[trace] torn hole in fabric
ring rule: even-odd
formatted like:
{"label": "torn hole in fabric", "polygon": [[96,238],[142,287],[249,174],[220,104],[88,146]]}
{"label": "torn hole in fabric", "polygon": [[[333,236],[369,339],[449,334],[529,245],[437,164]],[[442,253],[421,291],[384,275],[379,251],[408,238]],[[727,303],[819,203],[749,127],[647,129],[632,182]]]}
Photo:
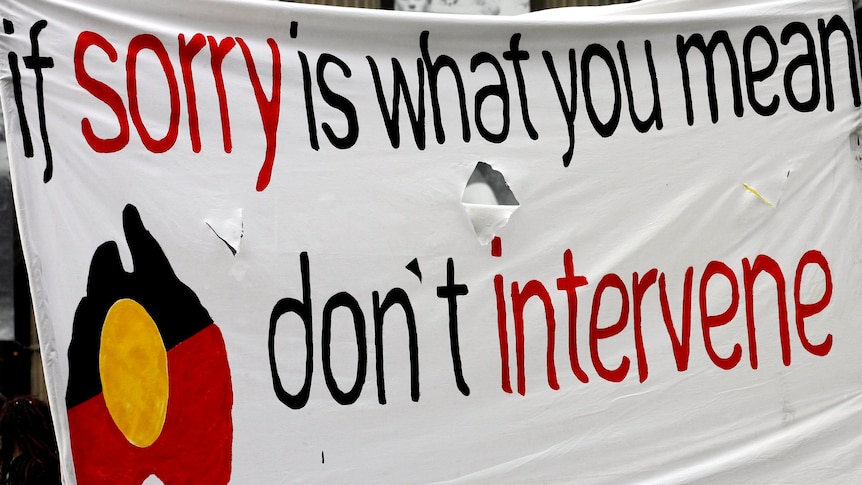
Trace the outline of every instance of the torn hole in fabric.
{"label": "torn hole in fabric", "polygon": [[483,245],[487,245],[502,227],[507,224],[511,216],[520,205],[503,174],[493,168],[490,164],[479,161],[467,181],[462,196],[461,203],[471,223],[478,241]]}

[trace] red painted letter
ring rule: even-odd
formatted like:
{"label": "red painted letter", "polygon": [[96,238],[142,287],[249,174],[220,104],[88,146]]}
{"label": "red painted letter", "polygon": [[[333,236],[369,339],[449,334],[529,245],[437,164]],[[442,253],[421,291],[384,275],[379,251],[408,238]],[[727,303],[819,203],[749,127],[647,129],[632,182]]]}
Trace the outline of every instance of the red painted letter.
{"label": "red painted letter", "polygon": [[[133,38],[129,44],[126,62],[128,97],[129,95],[129,114],[145,147],[153,153],[162,153],[170,149],[176,141],[179,129],[180,103],[178,86],[174,70],[165,47],[157,37],[149,34],[142,34]],[[167,132],[162,139],[157,140],[152,137],[147,130],[140,115],[137,87],[137,55],[144,49],[151,50],[158,58],[168,84],[170,101],[170,114]]]}
{"label": "red painted letter", "polygon": [[650,269],[641,279],[637,272],[633,273],[633,296],[633,321],[638,369],[639,381],[644,382],[648,376],[648,366],[643,343],[642,321],[641,308],[646,291],[657,282],[658,274],[658,269]]}
{"label": "red painted letter", "polygon": [[[810,250],[803,255],[798,264],[795,277],[794,288],[794,298],[797,328],[803,347],[809,352],[818,356],[825,356],[831,350],[832,342],[832,335],[828,334],[822,343],[815,345],[809,341],[805,332],[805,318],[812,316],[824,310],[831,300],[833,286],[830,269],[827,261],[821,252],[814,250]],[[825,286],[823,295],[817,302],[808,304],[801,302],[801,292],[803,271],[807,264],[815,264],[820,267],[824,274]]]}
{"label": "red painted letter", "polygon": [[[710,332],[712,328],[728,324],[734,317],[738,308],[739,298],[738,283],[732,270],[724,263],[717,261],[712,261],[707,266],[701,279],[699,295],[700,308],[704,342],[707,353],[713,362],[722,369],[730,369],[736,366],[740,361],[742,352],[741,345],[736,343],[730,356],[726,359],[718,356],[713,347]],[[718,274],[725,276],[731,287],[731,302],[725,311],[717,315],[708,315],[707,300],[707,288],[710,278]]]}
{"label": "red painted letter", "polygon": [[669,306],[666,287],[666,282],[664,272],[659,277],[660,299],[663,317],[668,333],[671,338],[672,347],[678,371],[683,371],[687,370],[690,354],[691,315],[693,268],[688,266],[685,275],[683,293],[682,324],[682,328],[679,335],[675,332]]}
{"label": "red painted letter", "polygon": [[[607,274],[600,280],[593,298],[589,333],[592,362],[599,376],[609,381],[620,382],[624,379],[630,366],[630,360],[627,356],[623,356],[621,363],[616,369],[608,370],[602,363],[598,351],[598,340],[609,338],[618,334],[626,327],[629,311],[629,298],[622,279],[617,274]],[[605,289],[610,287],[616,288],[620,293],[622,300],[619,321],[608,327],[598,328],[598,317],[602,295]]]}
{"label": "red painted letter", "polygon": [[494,278],[494,283],[496,298],[497,316],[498,332],[501,360],[501,381],[502,389],[507,393],[512,393],[510,374],[509,352],[505,302],[503,294],[503,275],[497,274]]}
{"label": "red painted letter", "polygon": [[574,270],[574,265],[571,250],[566,250],[564,254],[564,276],[557,279],[557,289],[565,292],[567,296],[568,308],[568,323],[569,337],[568,341],[570,365],[574,375],[583,383],[587,383],[589,380],[587,375],[581,368],[578,361],[577,350],[576,325],[578,306],[578,301],[576,292],[577,288],[588,284],[586,277],[582,276],[576,276]]}
{"label": "red painted letter", "polygon": [[192,74],[192,63],[193,59],[207,44],[205,36],[197,32],[187,44],[183,34],[179,34],[178,38],[179,44],[179,55],[180,63],[186,94],[189,118],[189,128],[191,145],[194,153],[199,153],[201,149],[201,145],[198,115],[196,104],[196,95],[193,75]]}
{"label": "red painted letter", "polygon": [[267,42],[272,52],[272,86],[271,95],[268,100],[264,92],[251,53],[242,38],[236,38],[246,60],[249,77],[252,82],[265,134],[266,144],[266,149],[264,162],[259,174],[256,186],[256,191],[262,191],[269,185],[276,151],[276,139],[280,109],[281,71],[280,53],[276,42],[270,38]]}
{"label": "red painted letter", "polygon": [[81,122],[83,136],[93,150],[100,153],[111,153],[121,150],[128,144],[130,131],[125,106],[120,95],[105,83],[94,79],[87,73],[84,64],[84,56],[89,46],[96,46],[106,53],[111,62],[117,62],[117,51],[105,38],[94,32],[85,31],[79,34],[74,51],[74,64],[76,79],[79,85],[95,97],[105,103],[114,113],[117,119],[120,131],[116,137],[104,139],[94,135],[89,118],[84,118]]}
{"label": "red painted letter", "polygon": [[527,301],[534,296],[538,297],[544,305],[547,330],[547,351],[546,355],[547,375],[549,386],[555,390],[559,389],[556,374],[554,358],[555,338],[555,325],[554,308],[549,294],[542,283],[534,279],[525,284],[523,292],[520,291],[517,282],[512,283],[513,316],[516,335],[516,356],[518,368],[518,391],[521,395],[525,395],[524,346],[524,317],[523,312]]}
{"label": "red painted letter", "polygon": [[235,43],[233,38],[227,37],[218,42],[212,35],[207,37],[211,53],[211,66],[216,87],[219,103],[223,136],[223,144],[225,153],[231,153],[232,149],[231,133],[227,100],[225,86],[222,71],[222,64],[229,51],[234,47]]}
{"label": "red painted letter", "polygon": [[784,366],[789,366],[791,362],[789,329],[788,324],[785,280],[780,267],[774,259],[764,255],[760,255],[755,258],[754,265],[750,264],[747,258],[743,258],[743,272],[746,312],[746,318],[750,351],[750,362],[752,369],[757,369],[757,358],[754,313],[754,283],[758,275],[765,271],[772,276],[776,284],[780,341]]}

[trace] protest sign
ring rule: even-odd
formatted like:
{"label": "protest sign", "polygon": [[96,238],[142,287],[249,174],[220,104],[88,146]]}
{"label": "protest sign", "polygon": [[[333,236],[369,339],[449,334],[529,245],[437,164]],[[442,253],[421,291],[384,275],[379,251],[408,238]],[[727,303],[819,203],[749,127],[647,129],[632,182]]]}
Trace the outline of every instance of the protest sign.
{"label": "protest sign", "polygon": [[[175,2],[4,0],[0,81],[16,204],[65,478],[68,483],[330,483],[712,481],[849,482],[860,475],[862,408],[862,312],[859,72],[852,10],[848,1],[657,1],[505,18],[370,11],[251,1]],[[465,186],[477,166],[504,179],[518,205],[493,206],[464,203]]]}

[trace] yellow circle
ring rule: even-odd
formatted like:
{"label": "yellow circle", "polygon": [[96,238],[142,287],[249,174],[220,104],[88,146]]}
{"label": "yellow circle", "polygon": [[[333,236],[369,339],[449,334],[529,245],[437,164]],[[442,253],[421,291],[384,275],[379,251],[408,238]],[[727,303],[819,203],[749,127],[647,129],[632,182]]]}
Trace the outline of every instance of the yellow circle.
{"label": "yellow circle", "polygon": [[141,448],[149,447],[160,435],[165,422],[169,387],[166,349],[157,326],[146,310],[133,299],[121,299],[114,303],[107,314],[102,331],[99,358],[99,369],[105,403],[114,422],[130,443]]}

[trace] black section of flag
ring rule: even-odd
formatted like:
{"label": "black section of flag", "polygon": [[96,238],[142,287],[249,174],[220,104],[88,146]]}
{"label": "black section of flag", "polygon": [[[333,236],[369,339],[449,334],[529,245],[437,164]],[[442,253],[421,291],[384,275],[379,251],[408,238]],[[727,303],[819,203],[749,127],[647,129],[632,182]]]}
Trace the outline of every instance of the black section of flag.
{"label": "black section of flag", "polygon": [[99,358],[102,328],[108,311],[116,301],[127,298],[138,302],[150,314],[162,337],[167,351],[212,323],[212,319],[193,291],[178,279],[161,247],[143,224],[138,210],[132,205],[127,205],[123,212],[123,224],[127,243],[132,256],[133,271],[129,273],[123,269],[116,242],[110,241],[98,246],[91,263],[86,295],[78,305],[74,317],[71,343],[68,351],[69,365],[69,378],[66,396],[67,407],[71,408],[93,397],[102,391],[99,369]]}

